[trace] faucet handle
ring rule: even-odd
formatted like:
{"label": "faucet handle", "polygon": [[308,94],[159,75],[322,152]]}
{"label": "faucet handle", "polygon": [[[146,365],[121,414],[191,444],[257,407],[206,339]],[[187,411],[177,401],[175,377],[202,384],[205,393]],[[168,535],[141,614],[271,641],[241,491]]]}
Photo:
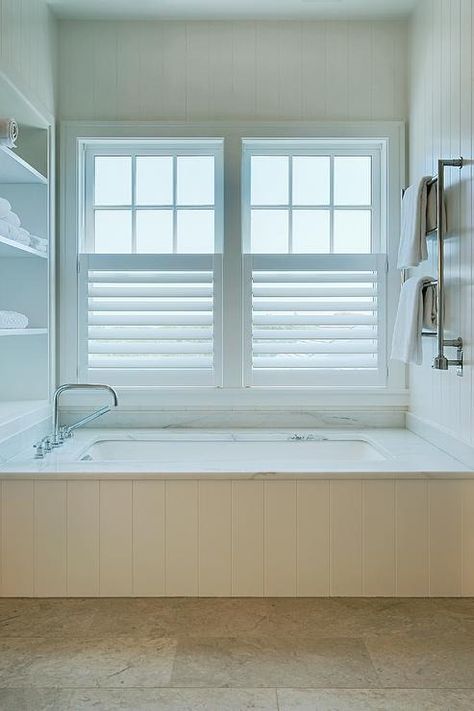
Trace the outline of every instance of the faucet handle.
{"label": "faucet handle", "polygon": [[41,441],[34,444],[33,447],[36,449],[35,458],[40,459],[44,458],[45,454],[44,447],[44,442],[42,439]]}

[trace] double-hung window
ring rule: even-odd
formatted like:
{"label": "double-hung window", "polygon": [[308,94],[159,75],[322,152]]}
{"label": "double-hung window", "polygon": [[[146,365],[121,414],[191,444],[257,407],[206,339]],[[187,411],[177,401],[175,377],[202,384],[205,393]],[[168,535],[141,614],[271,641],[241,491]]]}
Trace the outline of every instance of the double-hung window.
{"label": "double-hung window", "polygon": [[216,399],[236,403],[258,389],[324,387],[396,387],[403,384],[403,372],[388,368],[386,349],[396,301],[399,285],[395,270],[387,271],[396,254],[397,218],[396,198],[399,187],[398,140],[366,137],[299,137],[245,138],[236,127],[223,132],[225,138],[192,138],[190,128],[186,138],[79,138],[78,205],[78,327],[77,332],[78,380],[135,388],[222,388]]}
{"label": "double-hung window", "polygon": [[222,223],[222,140],[172,142],[155,140],[151,142],[91,142],[84,146],[83,177],[84,188],[82,246],[79,267],[79,377],[90,382],[102,381],[125,386],[217,386],[221,380],[220,330]]}
{"label": "double-hung window", "polygon": [[247,386],[382,385],[386,379],[384,305],[386,269],[385,239],[382,217],[382,158],[380,148],[368,142],[263,140],[245,140],[243,150],[243,206],[245,325],[245,382]]}

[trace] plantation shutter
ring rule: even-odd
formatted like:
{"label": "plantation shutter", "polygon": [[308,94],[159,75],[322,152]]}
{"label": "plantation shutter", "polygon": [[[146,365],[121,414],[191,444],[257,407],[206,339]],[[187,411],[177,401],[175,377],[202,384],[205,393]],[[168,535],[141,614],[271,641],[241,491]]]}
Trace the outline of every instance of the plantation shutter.
{"label": "plantation shutter", "polygon": [[221,257],[216,255],[123,255],[86,254],[80,257],[80,375],[86,382],[106,382],[114,385],[137,386],[143,385],[198,386],[209,386],[220,384],[220,330]]}
{"label": "plantation shutter", "polygon": [[246,255],[244,267],[247,299],[246,308],[246,385],[374,385],[383,383],[386,375],[386,358],[384,302],[386,271],[386,255],[327,255]]}

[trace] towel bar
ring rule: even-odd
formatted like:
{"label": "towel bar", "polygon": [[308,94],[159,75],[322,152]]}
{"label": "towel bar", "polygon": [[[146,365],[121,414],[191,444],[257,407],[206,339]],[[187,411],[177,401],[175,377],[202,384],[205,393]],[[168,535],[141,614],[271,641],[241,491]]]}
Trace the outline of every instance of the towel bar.
{"label": "towel bar", "polygon": [[[463,338],[445,339],[444,308],[444,248],[445,226],[442,218],[444,206],[444,171],[446,167],[455,167],[462,169],[465,160],[461,157],[457,159],[438,159],[438,173],[429,181],[428,186],[438,182],[437,205],[437,228],[432,233],[436,232],[438,251],[437,257],[438,273],[436,293],[437,303],[437,332],[423,332],[423,336],[437,338],[437,354],[434,359],[432,367],[438,370],[447,370],[452,366],[457,367],[458,376],[463,376]],[[445,347],[457,347],[457,358],[452,360],[447,358],[444,351]],[[402,270],[402,283],[406,278],[406,270]]]}

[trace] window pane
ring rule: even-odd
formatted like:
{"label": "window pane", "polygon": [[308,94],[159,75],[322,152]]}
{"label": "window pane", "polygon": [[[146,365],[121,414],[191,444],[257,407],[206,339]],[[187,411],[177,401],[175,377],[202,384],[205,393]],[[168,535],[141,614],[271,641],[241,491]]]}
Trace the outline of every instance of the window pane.
{"label": "window pane", "polygon": [[289,194],[289,158],[286,156],[252,156],[251,161],[251,205],[281,205],[288,204]]}
{"label": "window pane", "polygon": [[334,168],[335,172],[334,181],[334,189],[335,195],[334,200],[336,205],[371,205],[371,160],[370,156],[357,156],[355,157],[335,157],[335,161]]}
{"label": "window pane", "polygon": [[177,158],[177,204],[182,205],[213,205],[215,200],[214,195],[214,157],[210,156],[189,156]]}
{"label": "window pane", "polygon": [[95,205],[130,205],[132,200],[132,161],[130,157],[124,156],[120,157],[95,157]]}
{"label": "window pane", "polygon": [[173,214],[172,210],[139,210],[136,214],[136,226],[137,248],[138,253],[173,253]]}
{"label": "window pane", "polygon": [[128,210],[99,210],[95,212],[95,253],[130,253],[132,248],[132,213]]}
{"label": "window pane", "polygon": [[325,156],[297,156],[293,157],[292,176],[293,205],[328,205],[330,201],[330,158]]}
{"label": "window pane", "polygon": [[136,158],[136,203],[139,205],[173,205],[173,158],[170,156],[145,156]]}
{"label": "window pane", "polygon": [[293,213],[293,227],[292,240],[294,253],[326,253],[330,251],[330,215],[329,211],[323,210],[295,210]]}
{"label": "window pane", "polygon": [[214,210],[179,210],[177,213],[177,249],[178,253],[214,253]]}
{"label": "window pane", "polygon": [[371,212],[367,210],[336,210],[334,214],[334,251],[340,253],[371,253]]}
{"label": "window pane", "polygon": [[287,210],[253,210],[251,216],[251,251],[254,253],[288,253],[289,245],[289,218]]}

